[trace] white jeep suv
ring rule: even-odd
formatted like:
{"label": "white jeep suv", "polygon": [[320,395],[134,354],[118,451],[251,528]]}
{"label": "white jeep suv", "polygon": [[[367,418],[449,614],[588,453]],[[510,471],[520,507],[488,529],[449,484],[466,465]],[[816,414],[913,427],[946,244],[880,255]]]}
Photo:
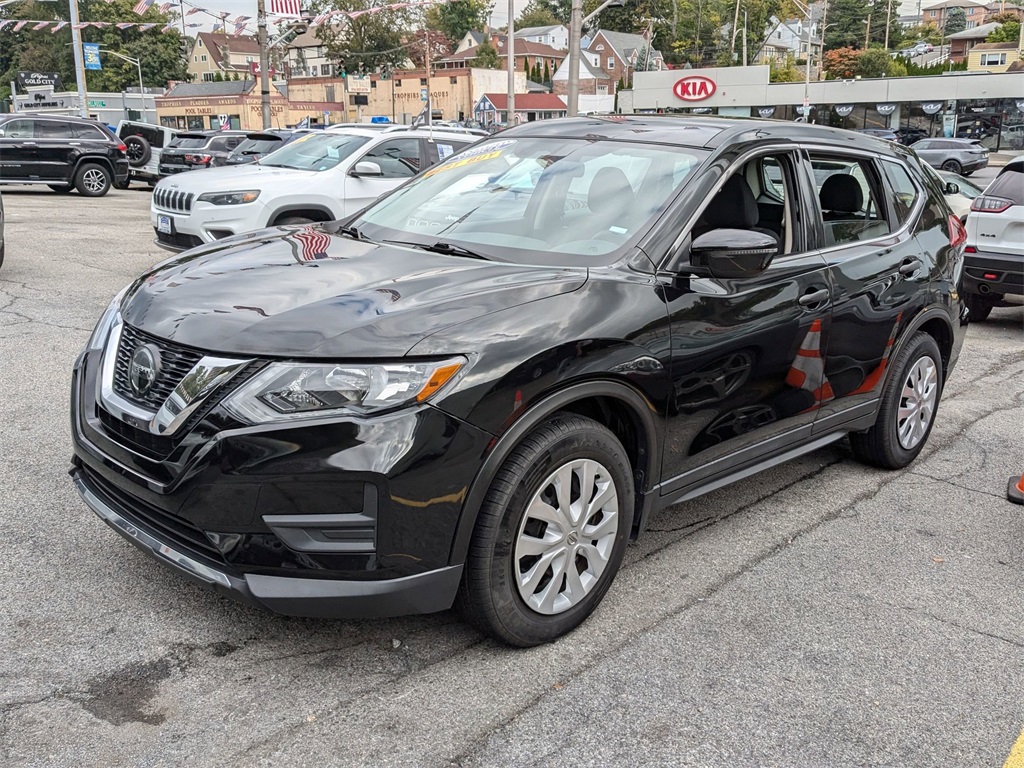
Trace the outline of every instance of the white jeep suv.
{"label": "white jeep suv", "polygon": [[478,140],[476,136],[437,130],[377,129],[352,127],[341,130],[310,133],[248,166],[204,169],[163,179],[154,190],[151,206],[151,219],[160,247],[177,251],[271,226],[338,220],[359,211],[380,196],[422,171]]}

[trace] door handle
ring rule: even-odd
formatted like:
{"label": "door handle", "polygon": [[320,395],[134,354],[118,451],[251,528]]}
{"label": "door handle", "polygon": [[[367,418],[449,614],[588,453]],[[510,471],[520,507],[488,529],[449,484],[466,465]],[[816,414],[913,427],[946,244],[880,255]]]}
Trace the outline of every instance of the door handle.
{"label": "door handle", "polygon": [[914,275],[922,266],[922,262],[918,259],[912,259],[904,262],[899,268],[900,273],[906,276]]}
{"label": "door handle", "polygon": [[27,142],[21,142],[21,146],[38,146],[37,142],[29,142],[25,141]]}
{"label": "door handle", "polygon": [[822,288],[817,290],[810,289],[797,300],[802,306],[811,308],[819,306],[829,299],[830,294],[827,289]]}

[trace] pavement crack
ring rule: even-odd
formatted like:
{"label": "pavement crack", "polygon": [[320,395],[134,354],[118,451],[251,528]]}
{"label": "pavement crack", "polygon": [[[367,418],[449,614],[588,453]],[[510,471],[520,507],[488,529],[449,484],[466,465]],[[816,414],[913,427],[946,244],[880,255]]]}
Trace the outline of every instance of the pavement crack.
{"label": "pavement crack", "polygon": [[989,632],[965,625],[958,622],[915,607],[893,603],[886,601],[880,601],[889,606],[929,618],[941,623],[969,633],[982,636],[999,641],[1020,649],[1024,650],[1024,640],[1015,640],[995,633]]}

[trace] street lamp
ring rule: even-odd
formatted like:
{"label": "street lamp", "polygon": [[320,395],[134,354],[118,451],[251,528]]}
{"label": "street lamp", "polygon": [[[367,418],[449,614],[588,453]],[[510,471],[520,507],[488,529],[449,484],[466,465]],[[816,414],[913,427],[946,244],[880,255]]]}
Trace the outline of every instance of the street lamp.
{"label": "street lamp", "polygon": [[578,112],[580,51],[582,26],[595,17],[606,8],[612,6],[624,6],[628,0],[606,0],[591,13],[581,19],[582,9],[582,0],[572,0],[571,10],[568,84],[567,95],[567,112],[569,116],[577,116]]}
{"label": "street lamp", "polygon": [[140,59],[121,54],[111,50],[106,50],[106,53],[134,64],[137,67],[139,80],[142,119],[144,123],[146,120],[146,116],[145,97]]}

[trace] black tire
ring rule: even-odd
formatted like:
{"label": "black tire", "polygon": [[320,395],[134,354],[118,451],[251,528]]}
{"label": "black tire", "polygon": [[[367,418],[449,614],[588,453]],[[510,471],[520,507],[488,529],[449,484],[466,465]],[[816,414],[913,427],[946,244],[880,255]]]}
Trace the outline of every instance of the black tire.
{"label": "black tire", "polygon": [[945,171],[954,173],[958,174],[962,174],[962,168],[961,164],[957,161],[951,159],[944,162],[941,167]]}
{"label": "black tire", "polygon": [[62,194],[68,194],[73,191],[74,187],[70,185],[48,185],[50,189],[57,193]]}
{"label": "black tire", "polygon": [[[607,592],[622,561],[633,518],[634,492],[630,460],[615,434],[596,421],[570,413],[558,413],[526,436],[508,457],[496,475],[480,509],[473,534],[456,603],[465,618],[482,631],[512,646],[527,647],[549,642],[575,629],[589,616]],[[604,471],[592,475],[591,504],[605,496],[610,485],[598,486],[600,477],[612,480],[618,505],[606,509],[604,504],[576,523],[579,533],[571,528],[552,544],[543,544],[560,550],[566,557],[543,561],[548,554],[515,556],[517,544],[527,536],[543,539],[551,531],[558,536],[558,523],[542,523],[534,516],[527,516],[527,508],[536,497],[558,492],[553,473],[572,462],[585,462]],[[528,604],[517,581],[518,567],[543,568],[535,585],[523,588],[539,601],[550,592],[555,593],[551,611],[545,613]],[[577,503],[583,496],[581,474],[569,468],[569,488]],[[591,536],[615,519],[616,528],[589,542],[583,528],[589,527]],[[580,596],[574,600],[567,573],[574,567]],[[592,571],[604,554],[608,554],[602,570],[594,576]],[[589,587],[584,586],[583,578],[590,576]],[[588,557],[597,555],[593,564]]]}
{"label": "black tire", "polygon": [[[888,469],[900,469],[910,464],[924,447],[935,421],[944,383],[941,353],[933,337],[920,331],[901,350],[892,362],[892,372],[884,387],[879,412],[874,426],[865,432],[850,434],[850,440],[855,456],[864,463]],[[904,400],[904,386],[919,363],[926,366],[925,359],[929,360],[934,371],[934,397],[927,423],[921,435],[913,445],[907,446],[901,443],[899,431],[901,426],[899,409]],[[919,416],[923,408],[910,415],[909,420],[923,421]]]}
{"label": "black tire", "polygon": [[974,322],[983,322],[988,318],[994,306],[994,301],[975,294],[968,294],[966,297],[966,302],[969,312],[969,321]]}
{"label": "black tire", "polygon": [[81,195],[88,197],[98,197],[106,195],[113,184],[113,177],[108,169],[98,164],[87,163],[80,166],[76,175],[76,188]]}
{"label": "black tire", "polygon": [[152,149],[150,144],[143,136],[133,135],[127,137],[123,140],[126,148],[125,152],[130,165],[137,168],[145,165],[152,158]]}
{"label": "black tire", "polygon": [[314,223],[314,220],[306,217],[298,216],[294,216],[292,217],[287,217],[277,220],[274,225],[276,226],[295,225],[301,225]]}
{"label": "black tire", "polygon": [[0,242],[0,267],[2,267],[4,261],[5,255],[5,242]]}

